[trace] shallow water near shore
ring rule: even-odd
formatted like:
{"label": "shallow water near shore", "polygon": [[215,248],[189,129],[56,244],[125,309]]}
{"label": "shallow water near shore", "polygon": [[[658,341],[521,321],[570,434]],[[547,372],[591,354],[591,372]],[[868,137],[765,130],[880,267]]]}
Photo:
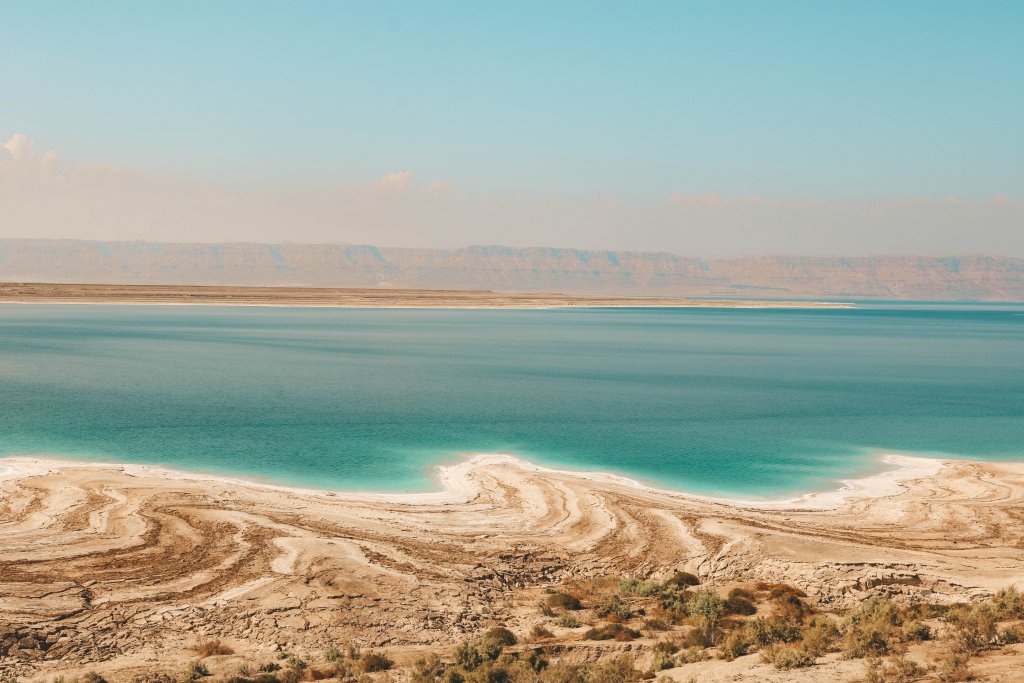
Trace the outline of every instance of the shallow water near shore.
{"label": "shallow water near shore", "polygon": [[377,310],[192,306],[0,305],[0,454],[40,454],[105,461],[146,463],[323,488],[387,491],[430,491],[432,467],[473,452],[505,452],[554,467],[615,472],[655,486],[737,498],[773,498],[837,487],[838,481],[874,472],[879,451],[998,460],[1024,458],[1024,308],[1017,306],[867,306],[855,309],[801,309]]}

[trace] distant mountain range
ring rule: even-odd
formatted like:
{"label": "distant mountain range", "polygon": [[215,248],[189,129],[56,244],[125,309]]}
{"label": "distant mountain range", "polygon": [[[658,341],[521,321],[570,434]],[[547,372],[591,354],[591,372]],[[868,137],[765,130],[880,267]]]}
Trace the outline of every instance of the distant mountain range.
{"label": "distant mountain range", "polygon": [[551,291],[567,293],[774,298],[1024,301],[1024,259],[996,256],[770,256],[704,259],[657,252],[595,251],[571,249],[476,246],[454,249],[380,248],[368,245],[223,243],[219,244],[0,239],[0,282],[235,285],[473,289],[504,291]]}

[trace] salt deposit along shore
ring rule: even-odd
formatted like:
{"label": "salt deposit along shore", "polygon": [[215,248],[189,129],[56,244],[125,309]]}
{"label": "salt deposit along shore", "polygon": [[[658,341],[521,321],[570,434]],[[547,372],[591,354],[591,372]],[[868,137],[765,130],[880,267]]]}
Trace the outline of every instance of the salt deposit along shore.
{"label": "salt deposit along shore", "polygon": [[[134,465],[103,465],[29,457],[0,458],[0,625],[34,630],[52,640],[44,658],[3,661],[4,673],[42,681],[57,671],[96,668],[129,673],[182,654],[198,635],[226,639],[238,652],[267,657],[280,650],[319,652],[342,641],[388,647],[396,654],[449,646],[495,621],[525,632],[536,617],[537,589],[575,578],[597,576],[666,577],[679,570],[695,573],[705,582],[782,581],[801,587],[819,605],[840,609],[878,591],[942,602],[975,599],[1007,586],[1024,587],[1024,464],[947,461],[891,456],[887,472],[844,484],[843,490],[770,503],[717,500],[649,488],[615,475],[551,470],[501,454],[487,454],[444,468],[438,493],[397,495],[304,490]],[[839,661],[777,679],[772,670],[751,672],[758,680],[845,680]]]}

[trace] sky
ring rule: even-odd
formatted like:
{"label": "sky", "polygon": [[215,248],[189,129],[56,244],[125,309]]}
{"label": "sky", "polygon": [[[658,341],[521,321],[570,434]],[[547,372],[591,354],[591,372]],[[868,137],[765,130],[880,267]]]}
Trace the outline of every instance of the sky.
{"label": "sky", "polygon": [[687,2],[272,2],[265,0],[202,2],[0,0],[0,237],[225,241],[357,242],[389,246],[452,247],[475,244],[653,250],[712,256],[760,253],[978,253],[1024,255],[1024,2],[865,1]]}

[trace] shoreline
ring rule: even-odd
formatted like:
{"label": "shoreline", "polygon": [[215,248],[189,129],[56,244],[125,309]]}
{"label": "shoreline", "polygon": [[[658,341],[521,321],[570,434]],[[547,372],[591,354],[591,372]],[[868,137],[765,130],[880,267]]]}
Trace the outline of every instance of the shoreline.
{"label": "shoreline", "polygon": [[112,284],[0,283],[0,303],[29,304],[172,305],[202,305],[276,307],[432,309],[548,309],[582,308],[736,308],[825,309],[854,308],[852,304],[838,302],[761,300],[753,299],[700,299],[678,296],[664,296],[585,294],[568,294],[557,292],[502,292],[477,290],[405,289],[281,286],[120,285]]}
{"label": "shoreline", "polygon": [[159,465],[78,460],[49,456],[25,454],[0,457],[0,481],[50,474],[65,469],[118,471],[133,477],[154,477],[175,481],[190,481],[252,487],[295,495],[328,498],[346,502],[403,505],[465,505],[479,495],[480,487],[474,476],[477,470],[493,466],[511,467],[526,473],[549,475],[626,488],[667,497],[744,509],[765,510],[793,509],[806,510],[825,510],[838,508],[850,498],[883,498],[898,495],[905,489],[904,483],[932,478],[945,468],[960,461],[889,453],[876,454],[875,458],[884,469],[861,477],[839,480],[839,487],[831,490],[811,491],[786,498],[757,500],[716,496],[654,486],[626,476],[609,472],[552,468],[506,453],[471,453],[453,463],[433,465],[434,480],[440,488],[435,491],[407,493],[340,490],[286,484],[225,474],[210,474]]}

